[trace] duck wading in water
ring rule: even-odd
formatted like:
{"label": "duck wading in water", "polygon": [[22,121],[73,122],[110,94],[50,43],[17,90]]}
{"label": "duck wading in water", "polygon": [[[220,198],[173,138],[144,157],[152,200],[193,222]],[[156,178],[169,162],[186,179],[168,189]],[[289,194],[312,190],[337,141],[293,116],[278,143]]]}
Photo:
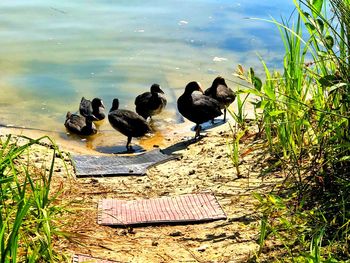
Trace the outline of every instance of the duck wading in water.
{"label": "duck wading in water", "polygon": [[147,120],[148,117],[152,118],[152,116],[153,116],[160,113],[165,107],[167,103],[167,101],[164,95],[164,93],[159,84],[153,84],[151,87],[149,92],[145,92],[137,96],[135,100],[136,110],[137,113]]}

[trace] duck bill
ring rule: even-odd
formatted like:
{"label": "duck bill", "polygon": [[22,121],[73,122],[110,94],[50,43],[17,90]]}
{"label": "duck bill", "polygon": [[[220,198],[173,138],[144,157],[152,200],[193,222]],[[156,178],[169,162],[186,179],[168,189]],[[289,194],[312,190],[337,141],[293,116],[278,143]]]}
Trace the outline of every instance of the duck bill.
{"label": "duck bill", "polygon": [[201,86],[201,83],[200,82],[196,82],[198,83],[198,91],[202,93],[203,94],[204,94],[203,90]]}
{"label": "duck bill", "polygon": [[88,116],[85,118],[92,121],[98,121],[99,119],[94,115],[92,114]]}

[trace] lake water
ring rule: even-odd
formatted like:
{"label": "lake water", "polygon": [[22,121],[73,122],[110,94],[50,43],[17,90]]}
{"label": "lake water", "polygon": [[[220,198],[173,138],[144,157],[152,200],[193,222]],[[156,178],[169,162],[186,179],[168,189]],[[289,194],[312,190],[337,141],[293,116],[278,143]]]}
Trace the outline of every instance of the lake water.
{"label": "lake water", "polygon": [[[270,15],[278,19],[281,15],[287,18],[293,9],[292,1],[218,0],[129,1],[87,0],[72,1],[34,0],[2,0],[0,4],[0,91],[0,123],[50,131],[53,136],[65,140],[78,141],[82,138],[68,136],[63,125],[67,111],[76,112],[82,95],[88,98],[98,97],[102,98],[108,110],[114,97],[119,97],[122,108],[134,110],[133,102],[136,95],[148,90],[152,83],[159,83],[167,95],[168,105],[164,113],[155,118],[155,125],[160,134],[165,133],[170,126],[175,127],[181,120],[176,113],[176,99],[182,92],[187,82],[194,80],[200,81],[204,88],[209,86],[214,78],[219,74],[229,79],[233,79],[232,73],[238,64],[250,67],[261,68],[257,52],[271,65],[277,68],[281,66],[283,47],[277,30],[272,24],[246,18],[248,17],[269,18]],[[104,146],[116,141],[124,143],[126,139],[112,129],[106,120],[99,126],[100,134],[88,140],[90,147]],[[233,83],[229,87],[236,89]]]}

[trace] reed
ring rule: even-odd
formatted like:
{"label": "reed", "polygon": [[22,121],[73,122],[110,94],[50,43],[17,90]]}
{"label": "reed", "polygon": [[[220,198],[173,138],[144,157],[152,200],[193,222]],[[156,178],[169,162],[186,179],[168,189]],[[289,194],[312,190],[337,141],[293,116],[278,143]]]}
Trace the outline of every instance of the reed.
{"label": "reed", "polygon": [[[54,204],[59,193],[53,194],[50,192],[56,154],[60,154],[57,148],[49,138],[45,136],[35,140],[31,139],[22,145],[12,141],[12,136],[8,136],[5,140],[0,140],[0,263],[15,262],[62,262],[63,257],[54,252],[53,245],[53,237],[61,235],[54,223],[55,219],[60,213],[62,208]],[[50,140],[53,145],[53,154],[49,171],[45,169],[34,174],[32,173],[28,162],[23,162],[23,158],[29,160],[29,154],[33,145],[45,139]],[[17,161],[22,157],[22,161]]]}
{"label": "reed", "polygon": [[[276,195],[257,196],[263,214],[259,244],[262,253],[266,238],[276,239],[281,243],[289,260],[299,262],[336,262],[350,257],[348,242],[350,238],[349,228],[350,216],[350,185],[349,181],[350,169],[350,137],[349,120],[350,97],[349,89],[350,77],[349,73],[350,65],[350,0],[313,1],[303,0],[294,0],[296,11],[290,20],[281,19],[281,23],[272,18],[269,22],[276,25],[285,48],[282,72],[269,69],[262,57],[261,61],[264,72],[264,77],[257,77],[253,69],[246,71],[239,65],[235,75],[249,83],[249,88],[244,87],[244,92],[256,97],[254,104],[257,120],[260,125],[259,130],[263,131],[269,146],[269,150],[287,171],[287,177],[283,186]],[[331,9],[326,8],[328,2]]]}

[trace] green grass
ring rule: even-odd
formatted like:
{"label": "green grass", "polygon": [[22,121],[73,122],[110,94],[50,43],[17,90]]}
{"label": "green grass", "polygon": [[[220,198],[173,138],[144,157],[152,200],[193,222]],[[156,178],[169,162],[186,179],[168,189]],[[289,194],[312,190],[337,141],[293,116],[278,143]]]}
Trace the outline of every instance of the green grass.
{"label": "green grass", "polygon": [[[288,262],[339,262],[350,258],[349,246],[350,198],[350,131],[349,127],[350,109],[350,0],[333,0],[295,1],[296,11],[289,21],[282,18],[280,22],[272,18],[269,22],[276,25],[285,48],[282,71],[270,70],[262,57],[261,61],[265,76],[256,76],[254,69],[244,70],[242,66],[237,67],[236,75],[247,82],[241,91],[255,97],[254,104],[259,131],[264,134],[269,146],[269,150],[284,167],[286,176],[284,185],[275,193],[257,196],[263,216],[261,223],[261,231],[259,241],[260,253],[264,253],[267,238],[278,241],[282,245],[281,251]],[[281,261],[277,257],[273,261]]]}
{"label": "green grass", "polygon": [[57,148],[54,144],[52,157],[50,167],[48,171],[44,168],[33,174],[29,164],[29,156],[32,146],[45,139],[51,140],[47,137],[43,137],[36,140],[29,139],[26,143],[19,145],[10,135],[5,139],[0,141],[0,263],[15,262],[63,262],[63,257],[55,252],[53,248],[53,237],[61,235],[54,223],[62,208],[54,204],[59,192],[55,194],[50,193],[56,154],[60,154]]}

